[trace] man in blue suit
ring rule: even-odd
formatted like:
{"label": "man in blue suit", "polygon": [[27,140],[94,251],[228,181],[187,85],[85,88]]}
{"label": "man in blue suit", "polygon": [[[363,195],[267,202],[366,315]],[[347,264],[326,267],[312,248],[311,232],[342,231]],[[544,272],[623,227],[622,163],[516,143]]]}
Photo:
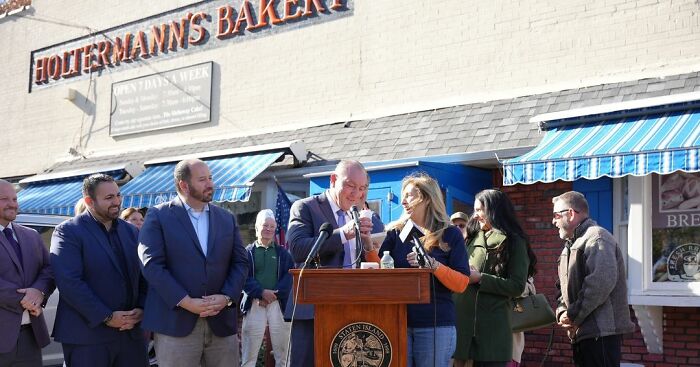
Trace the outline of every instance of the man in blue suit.
{"label": "man in blue suit", "polygon": [[112,177],[104,174],[96,174],[84,179],[83,194],[87,211],[57,226],[52,236],[50,258],[60,295],[53,333],[54,338],[62,343],[66,365],[70,367],[127,367],[148,365],[143,331],[139,325],[142,318],[146,287],[140,272],[137,250],[137,232],[135,227],[118,218],[121,204],[121,196],[117,185]]}
{"label": "man in blue suit", "polygon": [[[321,194],[300,200],[294,203],[291,209],[287,237],[291,252],[298,268],[302,265],[309,253],[318,234],[320,226],[325,222],[331,224],[334,230],[331,236],[321,245],[318,253],[317,264],[322,267],[349,268],[356,268],[355,260],[359,257],[363,260],[363,254],[356,254],[355,227],[349,212],[352,206],[363,207],[369,183],[368,173],[360,162],[351,160],[342,160],[330,177],[330,188]],[[298,304],[294,310],[294,302],[287,302],[285,318],[290,320],[294,311],[291,337],[291,353],[290,366],[314,366],[314,305]],[[360,231],[365,250],[371,250],[373,245],[370,236],[373,226],[372,220],[368,218],[360,218]]]}
{"label": "man in blue suit", "polygon": [[178,198],[149,209],[139,237],[139,251],[144,276],[149,283],[143,327],[154,332],[156,354],[161,367],[188,367],[195,366],[212,367],[235,366],[239,365],[237,330],[237,308],[234,303],[240,295],[248,272],[248,261],[234,216],[230,213],[210,203],[213,197],[214,187],[210,171],[206,163],[196,158],[179,162],[173,170]]}

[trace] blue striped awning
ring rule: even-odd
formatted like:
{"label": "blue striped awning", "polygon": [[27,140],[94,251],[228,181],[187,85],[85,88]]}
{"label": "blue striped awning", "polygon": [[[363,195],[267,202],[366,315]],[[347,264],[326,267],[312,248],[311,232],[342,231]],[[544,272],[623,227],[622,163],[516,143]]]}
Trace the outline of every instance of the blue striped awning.
{"label": "blue striped awning", "polygon": [[594,179],[604,176],[617,177],[628,175],[642,176],[652,173],[664,174],[680,170],[688,172],[700,171],[700,109],[688,110],[664,113],[655,113],[634,117],[610,119],[597,122],[560,126],[547,131],[538,146],[528,153],[516,158],[505,161],[503,167],[503,175],[504,185],[511,185],[519,183],[552,182],[557,180],[572,181],[583,178]]}
{"label": "blue striped awning", "polygon": [[[18,201],[21,213],[46,214],[74,216],[74,205],[82,196],[82,187],[83,179],[88,175],[83,175],[54,180],[34,182],[29,185],[18,192]],[[123,176],[123,170],[109,172],[103,172],[120,180]]]}
{"label": "blue striped awning", "polygon": [[[204,160],[208,165],[212,174],[215,186],[213,201],[224,202],[248,201],[251,193],[252,180],[265,170],[281,156],[284,152],[271,152],[251,155],[210,159]],[[171,200],[177,196],[175,188],[173,172],[177,162],[160,164],[147,167],[145,171],[122,187],[121,192],[123,199],[122,207],[150,207]]]}

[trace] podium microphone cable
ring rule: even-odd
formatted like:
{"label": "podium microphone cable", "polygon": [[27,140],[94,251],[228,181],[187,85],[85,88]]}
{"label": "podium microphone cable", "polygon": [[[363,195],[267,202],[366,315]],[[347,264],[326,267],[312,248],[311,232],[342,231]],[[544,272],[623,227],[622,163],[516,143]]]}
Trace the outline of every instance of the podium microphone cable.
{"label": "podium microphone cable", "polygon": [[320,227],[319,234],[308,255],[300,271],[294,294],[293,306],[291,315],[289,332],[288,337],[286,361],[288,366],[290,361],[291,344],[292,338],[292,333],[298,301],[299,291],[300,286],[304,271],[312,259],[316,257],[322,243],[325,242],[332,233],[333,229],[329,223],[325,222]]}

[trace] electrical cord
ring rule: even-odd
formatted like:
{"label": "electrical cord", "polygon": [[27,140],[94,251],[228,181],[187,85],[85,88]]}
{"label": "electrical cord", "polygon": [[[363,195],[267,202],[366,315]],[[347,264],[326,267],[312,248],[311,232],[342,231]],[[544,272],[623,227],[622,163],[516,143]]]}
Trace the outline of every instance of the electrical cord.
{"label": "electrical cord", "polygon": [[287,353],[286,357],[287,365],[289,365],[290,359],[291,345],[292,337],[291,339],[297,305],[298,303],[299,289],[304,271],[309,263],[305,262],[301,269],[300,268],[299,276],[294,294],[293,306],[291,315],[289,332],[288,337]]}

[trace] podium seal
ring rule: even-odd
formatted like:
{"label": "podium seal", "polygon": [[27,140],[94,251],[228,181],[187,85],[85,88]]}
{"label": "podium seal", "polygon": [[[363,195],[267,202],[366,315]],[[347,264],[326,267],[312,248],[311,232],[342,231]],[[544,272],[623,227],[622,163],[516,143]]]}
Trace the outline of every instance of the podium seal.
{"label": "podium seal", "polygon": [[384,331],[380,328],[373,324],[364,322],[358,322],[347,325],[340,329],[333,339],[330,348],[330,357],[332,366],[337,367],[360,367],[364,366],[381,367],[388,367],[392,358],[392,348],[391,343]]}

